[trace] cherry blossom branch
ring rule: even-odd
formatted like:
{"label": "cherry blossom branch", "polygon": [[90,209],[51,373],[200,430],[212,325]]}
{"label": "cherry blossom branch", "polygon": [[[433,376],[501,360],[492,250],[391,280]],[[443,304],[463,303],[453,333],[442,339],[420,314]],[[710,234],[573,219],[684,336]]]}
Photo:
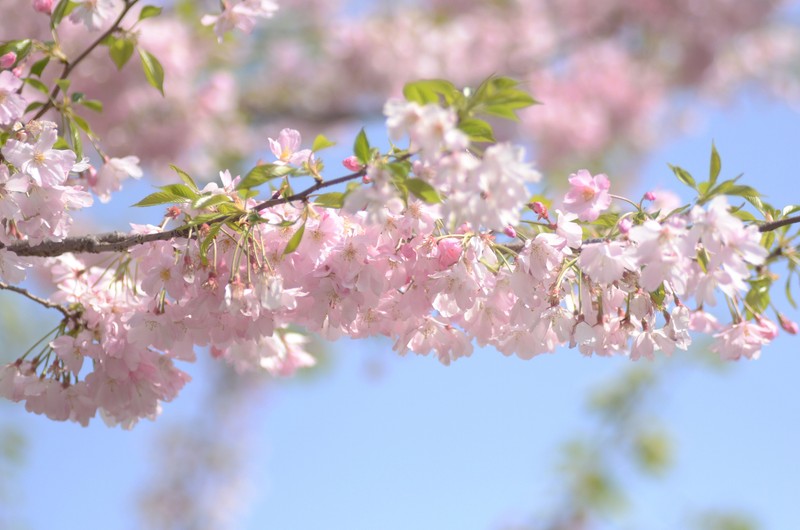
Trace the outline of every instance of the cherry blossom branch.
{"label": "cherry blossom branch", "polygon": [[[121,232],[115,232],[66,238],[60,241],[48,241],[34,245],[24,242],[8,245],[0,244],[0,249],[5,249],[19,256],[26,257],[54,257],[69,253],[87,253],[96,254],[106,252],[119,252],[138,245],[158,241],[165,241],[180,237],[187,237],[197,231],[197,227],[192,225],[185,225],[171,230],[156,233],[144,234],[128,234]],[[363,177],[366,173],[366,168],[332,180],[319,182],[302,191],[289,196],[276,198],[265,201],[255,206],[253,211],[259,211],[282,204],[298,201],[307,201],[309,196],[318,190]],[[231,219],[231,215],[221,215],[210,220],[206,224],[213,224]],[[401,160],[407,158],[407,156],[397,158]]]}
{"label": "cherry blossom branch", "polygon": [[767,232],[772,231],[787,225],[795,224],[800,222],[800,216],[795,216],[763,224],[759,226],[759,232]]}
{"label": "cherry blossom branch", "polygon": [[[98,46],[117,30],[119,25],[130,10],[139,0],[126,0],[124,9],[111,26],[104,32],[93,42],[71,63],[65,59],[64,67],[58,80],[66,80],[73,70]],[[48,98],[48,100],[31,120],[37,120],[55,105],[55,99],[61,91],[60,85],[55,84]]]}
{"label": "cherry blossom branch", "polygon": [[67,309],[60,305],[41,298],[28,292],[26,289],[11,285],[4,282],[0,281],[0,289],[7,290],[18,293],[31,300],[47,308],[56,309],[62,313],[66,319],[72,318],[73,316]]}

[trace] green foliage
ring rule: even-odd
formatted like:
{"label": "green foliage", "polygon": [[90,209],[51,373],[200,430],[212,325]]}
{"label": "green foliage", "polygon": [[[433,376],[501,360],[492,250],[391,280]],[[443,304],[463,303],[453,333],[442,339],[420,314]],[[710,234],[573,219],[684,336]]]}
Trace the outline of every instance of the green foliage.
{"label": "green foliage", "polygon": [[237,186],[236,190],[247,190],[261,185],[271,180],[289,175],[294,171],[291,167],[285,165],[271,164],[261,164],[256,166],[248,172],[246,176],[241,180]]}
{"label": "green foliage", "polygon": [[338,209],[342,207],[344,203],[345,194],[341,192],[331,192],[329,193],[321,194],[314,199],[314,203],[321,206],[328,208],[333,208]]}
{"label": "green foliage", "polygon": [[110,57],[118,69],[121,70],[133,55],[135,48],[135,43],[131,38],[110,36],[105,42],[109,50]]}
{"label": "green foliage", "polygon": [[297,231],[296,231],[287,244],[284,250],[283,254],[287,255],[295,251],[298,247],[302,240],[304,234],[305,226],[305,219],[300,227]]}
{"label": "green foliage", "polygon": [[371,162],[372,156],[371,148],[364,129],[362,128],[356,138],[353,149],[354,154],[362,165],[367,165]]}
{"label": "green foliage", "polygon": [[10,41],[0,44],[0,55],[5,55],[6,53],[13,52],[16,56],[15,66],[22,61],[29,55],[33,48],[33,41],[30,39],[22,39],[20,40],[16,40]]}
{"label": "green foliage", "polygon": [[139,18],[140,21],[148,18],[155,17],[161,14],[163,8],[149,5],[143,7],[140,13]]}
{"label": "green foliage", "polygon": [[312,151],[317,152],[326,148],[334,146],[336,144],[320,133],[315,139],[312,145]]}
{"label": "green foliage", "polygon": [[53,29],[60,24],[64,17],[69,15],[72,11],[77,5],[77,3],[69,0],[61,0],[56,6],[53,11],[51,15],[51,28]]}
{"label": "green foliage", "polygon": [[163,84],[164,80],[164,71],[162,66],[155,56],[140,48],[138,50],[141,60],[142,67],[146,78],[149,84],[158,90],[163,96],[164,94]]}

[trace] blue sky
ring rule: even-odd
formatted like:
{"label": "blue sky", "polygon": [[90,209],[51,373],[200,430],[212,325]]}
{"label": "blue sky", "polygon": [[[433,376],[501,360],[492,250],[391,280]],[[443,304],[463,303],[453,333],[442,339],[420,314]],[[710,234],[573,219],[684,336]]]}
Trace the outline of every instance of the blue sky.
{"label": "blue sky", "polygon": [[[239,527],[245,529],[489,529],[513,521],[533,520],[558,500],[556,465],[560,441],[591,427],[583,407],[586,391],[629,366],[625,359],[584,358],[570,349],[529,361],[507,358],[490,349],[478,350],[471,357],[444,368],[432,358],[397,358],[386,341],[339,341],[332,346],[334,362],[316,378],[277,382],[255,400],[247,417],[253,432],[246,455],[248,488],[241,497],[251,500]],[[652,481],[631,477],[631,495],[636,503],[628,519],[608,522],[608,528],[670,529],[685,527],[685,514],[705,508],[737,509],[754,515],[765,529],[800,528],[797,493],[800,489],[800,431],[796,421],[800,416],[800,338],[782,337],[764,351],[761,360],[734,364],[724,374],[698,369],[683,370],[657,392],[658,412],[677,439],[676,467],[662,480]],[[207,363],[187,368],[195,377],[175,403],[166,404],[161,418],[155,423],[144,421],[131,432],[109,429],[97,420],[90,428],[51,422],[12,405],[0,407],[6,420],[22,428],[29,440],[27,458],[11,497],[13,514],[30,529],[73,528],[136,529],[135,496],[153,475],[153,442],[162,428],[197,411],[204,395]],[[653,153],[635,187],[638,193],[656,187],[676,189],[679,185],[665,164],[677,164],[703,176],[707,171],[712,138],[723,158],[723,178],[745,173],[742,182],[756,187],[777,205],[800,202],[798,171],[800,120],[796,112],[781,104],[746,96],[731,108],[702,110],[708,121]],[[155,211],[136,211],[139,221],[153,218]],[[797,321],[800,313],[779,302],[779,306]],[[147,193],[143,186],[132,193]]]}

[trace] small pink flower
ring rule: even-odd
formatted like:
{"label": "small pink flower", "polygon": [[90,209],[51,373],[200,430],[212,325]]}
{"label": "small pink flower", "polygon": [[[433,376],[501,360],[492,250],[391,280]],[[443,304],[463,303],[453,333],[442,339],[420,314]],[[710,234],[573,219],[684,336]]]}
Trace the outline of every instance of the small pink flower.
{"label": "small pink flower", "polygon": [[620,231],[620,233],[624,234],[628,234],[630,230],[632,227],[632,221],[628,218],[627,217],[622,219],[618,222],[618,227]]}
{"label": "small pink flower", "polygon": [[285,164],[300,165],[313,162],[313,154],[309,149],[298,150],[301,144],[301,136],[298,130],[285,128],[281,130],[277,140],[269,138],[269,144],[272,152],[278,160],[277,164]]}
{"label": "small pink flower", "polygon": [[547,207],[541,202],[537,201],[530,204],[529,207],[537,214],[539,219],[544,219],[549,217],[549,213]]}
{"label": "small pink flower", "polygon": [[611,197],[608,192],[610,188],[610,182],[605,174],[599,174],[593,177],[587,170],[583,169],[570,176],[569,181],[571,188],[565,197],[564,202],[565,209],[570,212],[578,214],[579,219],[583,221],[593,221],[597,219],[602,211],[606,210],[611,205]]}
{"label": "small pink flower", "polygon": [[462,246],[460,240],[453,238],[445,238],[438,242],[437,246],[439,253],[438,258],[438,262],[441,268],[447,268],[459,261],[462,251]]}
{"label": "small pink flower", "polygon": [[655,201],[656,199],[656,194],[651,191],[649,191],[644,194],[644,199],[648,201]]}
{"label": "small pink flower", "polygon": [[509,225],[504,228],[504,234],[511,238],[516,238],[517,236],[515,229],[511,226]]}
{"label": "small pink flower", "polygon": [[4,69],[8,69],[12,67],[16,61],[17,55],[12,51],[0,56],[0,68]]}

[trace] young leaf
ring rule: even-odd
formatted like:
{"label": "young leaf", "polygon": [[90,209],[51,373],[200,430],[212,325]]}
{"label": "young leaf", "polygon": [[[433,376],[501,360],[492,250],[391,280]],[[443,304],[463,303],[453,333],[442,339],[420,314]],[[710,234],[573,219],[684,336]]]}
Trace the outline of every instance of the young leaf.
{"label": "young leaf", "polygon": [[302,239],[304,233],[305,225],[305,221],[300,227],[291,238],[287,244],[283,254],[287,255],[295,251],[298,247]]}
{"label": "young leaf", "polygon": [[317,152],[321,150],[335,145],[335,143],[327,138],[323,135],[319,134],[315,139],[312,145],[312,151]]}
{"label": "young leaf", "polygon": [[154,17],[160,15],[162,11],[161,7],[152,6],[148,5],[143,7],[140,13],[139,18],[140,21],[149,18]]}
{"label": "young leaf", "polygon": [[91,100],[83,99],[78,103],[96,112],[103,112],[103,103],[97,100]]}
{"label": "young leaf", "polygon": [[193,201],[192,206],[195,209],[206,209],[223,204],[229,203],[233,200],[229,196],[222,194],[214,194],[202,196]]}
{"label": "young leaf", "polygon": [[710,164],[709,183],[709,187],[713,187],[716,182],[721,170],[721,159],[712,140],[712,150]]}
{"label": "young leaf", "polygon": [[50,56],[46,56],[33,64],[30,69],[31,75],[34,75],[38,77],[41,77],[43,71],[48,64],[50,60]]}
{"label": "young leaf", "polygon": [[6,42],[0,45],[0,55],[5,55],[6,53],[13,52],[16,56],[15,64],[19,64],[30,52],[32,49],[32,43],[31,39],[22,39],[20,40],[15,40]]}
{"label": "young leaf", "polygon": [[694,179],[689,172],[677,166],[668,165],[678,179],[683,183],[692,188],[696,190],[697,188],[696,183]]}
{"label": "young leaf", "polygon": [[208,265],[208,260],[207,256],[209,247],[213,242],[220,231],[222,227],[222,223],[218,223],[211,225],[207,235],[201,243],[199,250],[202,265]]}
{"label": "young leaf", "polygon": [[172,203],[182,203],[188,200],[184,197],[165,191],[159,191],[150,195],[131,206],[138,207],[143,207],[163,204]]}
{"label": "young leaf", "polygon": [[291,167],[283,165],[269,164],[256,165],[237,185],[237,190],[245,189],[249,189],[260,185],[270,180],[288,175],[294,170]]}
{"label": "young leaf", "polygon": [[423,180],[414,178],[410,178],[405,183],[409,191],[415,196],[430,204],[438,203],[442,202],[442,198],[432,186]]}
{"label": "young leaf", "polygon": [[456,101],[464,98],[461,93],[451,82],[441,79],[430,79],[407,83],[403,89],[403,95],[408,101],[418,103],[422,105],[429,104],[437,104],[441,103],[440,98],[449,106],[453,105]]}
{"label": "young leaf", "polygon": [[195,191],[199,191],[197,184],[195,182],[190,175],[181,169],[174,165],[170,165],[170,168],[174,170],[179,176],[184,183],[188,185],[191,189]]}
{"label": "young leaf", "polygon": [[163,97],[164,93],[163,87],[164,77],[164,71],[162,66],[155,56],[140,48],[138,50],[145,75],[149,83],[159,91]]}
{"label": "young leaf", "polygon": [[371,161],[371,149],[364,128],[362,128],[356,138],[354,145],[354,153],[361,164],[366,165]]}
{"label": "young leaf", "polygon": [[493,135],[493,130],[490,124],[483,120],[475,118],[468,118],[460,121],[458,128],[468,135],[471,142],[494,142],[496,141]]}
{"label": "young leaf", "polygon": [[110,57],[116,66],[118,70],[122,69],[132,56],[134,51],[134,44],[131,39],[110,37],[108,43],[109,53]]}
{"label": "young leaf", "polygon": [[162,191],[183,199],[194,200],[200,197],[199,193],[190,187],[186,185],[182,184],[172,184],[159,187]]}
{"label": "young leaf", "polygon": [[343,206],[345,194],[341,192],[331,192],[329,193],[321,194],[314,199],[314,203],[327,208],[333,208],[338,209]]}
{"label": "young leaf", "polygon": [[51,28],[58,26],[65,16],[69,15],[76,5],[75,3],[69,0],[61,0],[57,5],[53,11],[51,15]]}

